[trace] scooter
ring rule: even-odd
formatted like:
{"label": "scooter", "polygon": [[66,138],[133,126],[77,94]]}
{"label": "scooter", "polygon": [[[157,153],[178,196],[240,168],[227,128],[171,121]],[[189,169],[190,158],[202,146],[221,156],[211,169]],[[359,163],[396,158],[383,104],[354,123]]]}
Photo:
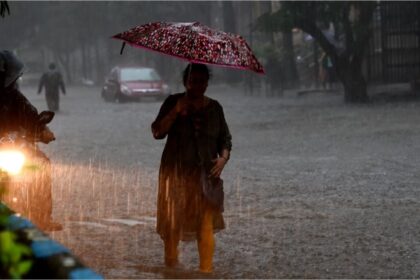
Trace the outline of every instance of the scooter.
{"label": "scooter", "polygon": [[48,143],[55,140],[55,136],[49,129],[47,125],[54,118],[54,112],[48,111],[42,111],[38,117],[38,121],[40,129],[38,135],[31,135],[23,131],[13,131],[0,136],[0,188],[1,186],[0,194],[1,200],[18,215],[21,215],[28,219],[42,230],[50,231],[61,230],[62,226],[58,223],[52,221],[52,200],[51,189],[52,185],[51,176],[51,164],[49,158],[39,149],[38,142]]}

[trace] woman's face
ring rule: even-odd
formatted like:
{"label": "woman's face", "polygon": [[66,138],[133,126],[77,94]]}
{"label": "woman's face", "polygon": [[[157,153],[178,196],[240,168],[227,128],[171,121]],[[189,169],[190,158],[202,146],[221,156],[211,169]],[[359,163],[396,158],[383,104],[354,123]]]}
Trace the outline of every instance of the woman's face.
{"label": "woman's face", "polygon": [[207,88],[208,84],[208,77],[205,73],[197,72],[192,71],[186,81],[186,85],[185,85],[188,95],[193,98],[202,97],[204,94]]}

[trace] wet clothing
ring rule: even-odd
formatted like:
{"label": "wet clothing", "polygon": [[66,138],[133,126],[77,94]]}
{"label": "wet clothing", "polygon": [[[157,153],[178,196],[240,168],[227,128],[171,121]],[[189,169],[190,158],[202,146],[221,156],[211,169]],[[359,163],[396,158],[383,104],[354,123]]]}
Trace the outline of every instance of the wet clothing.
{"label": "wet clothing", "polygon": [[13,88],[11,89],[7,89],[0,92],[0,135],[12,131],[19,131],[23,128],[28,134],[33,135],[37,134],[44,126],[38,124],[38,111],[17,88]]}
{"label": "wet clothing", "polygon": [[[209,98],[209,103],[198,112],[191,111],[185,115],[178,115],[167,135],[167,141],[162,155],[159,176],[159,185],[157,209],[157,231],[163,240],[175,232],[181,240],[193,240],[197,238],[197,234],[200,228],[205,210],[212,209],[213,229],[217,231],[224,228],[224,222],[222,214],[223,205],[215,205],[210,203],[203,193],[203,178],[207,177],[214,163],[212,161],[225,149],[230,151],[232,146],[231,137],[224,115],[222,106],[215,100]],[[159,126],[159,122],[173,109],[179,98],[183,97],[186,93],[179,93],[170,96],[165,100],[156,119],[152,125],[152,129]],[[166,134],[159,137],[164,138]]]}
{"label": "wet clothing", "polygon": [[59,89],[61,88],[62,93],[65,94],[65,87],[61,73],[57,71],[48,71],[42,75],[39,85],[38,90],[38,94],[42,93],[41,92],[43,87],[45,87],[45,91],[47,104],[49,110],[54,111],[59,111]]}

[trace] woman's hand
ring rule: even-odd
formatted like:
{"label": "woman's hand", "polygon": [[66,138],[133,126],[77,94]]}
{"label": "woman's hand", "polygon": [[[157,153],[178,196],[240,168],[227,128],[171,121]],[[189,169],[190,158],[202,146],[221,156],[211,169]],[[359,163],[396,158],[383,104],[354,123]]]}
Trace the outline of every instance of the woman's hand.
{"label": "woman's hand", "polygon": [[182,98],[179,98],[175,106],[175,110],[177,114],[186,114],[187,111],[189,106],[190,106],[189,100],[185,97],[180,97]]}
{"label": "woman's hand", "polygon": [[50,142],[55,140],[55,136],[53,132],[52,132],[46,125],[42,131],[41,131],[39,139],[40,137],[40,142],[47,144]]}
{"label": "woman's hand", "polygon": [[223,157],[219,157],[211,161],[215,164],[214,165],[210,172],[210,177],[212,177],[219,178],[223,170],[223,169],[227,162],[227,159]]}

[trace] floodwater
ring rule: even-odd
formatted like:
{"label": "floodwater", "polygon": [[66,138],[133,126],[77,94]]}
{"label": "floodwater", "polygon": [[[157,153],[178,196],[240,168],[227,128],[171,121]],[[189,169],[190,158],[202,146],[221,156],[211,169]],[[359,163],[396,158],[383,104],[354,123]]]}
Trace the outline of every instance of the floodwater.
{"label": "floodwater", "polygon": [[[314,92],[299,96],[293,92],[286,92],[282,98],[253,97],[242,95],[243,89],[210,85],[208,95],[222,103],[233,138],[233,149],[231,158],[222,175],[225,182],[225,217],[227,228],[216,235],[215,272],[208,276],[197,273],[198,257],[195,243],[182,243],[180,259],[183,267],[178,269],[164,269],[162,243],[155,231],[157,184],[159,161],[165,141],[152,139],[150,128],[160,106],[160,101],[149,100],[139,103],[113,104],[102,102],[98,87],[70,87],[66,96],[61,99],[62,112],[58,113],[50,126],[57,136],[56,141],[42,147],[53,163],[53,190],[54,218],[64,224],[64,230],[50,234],[56,240],[66,246],[86,264],[107,278],[420,278],[420,233],[419,229],[420,189],[420,102],[382,102],[361,106],[345,106],[341,94]],[[36,88],[22,87],[23,91],[40,111],[46,108],[44,98],[35,94]]]}

